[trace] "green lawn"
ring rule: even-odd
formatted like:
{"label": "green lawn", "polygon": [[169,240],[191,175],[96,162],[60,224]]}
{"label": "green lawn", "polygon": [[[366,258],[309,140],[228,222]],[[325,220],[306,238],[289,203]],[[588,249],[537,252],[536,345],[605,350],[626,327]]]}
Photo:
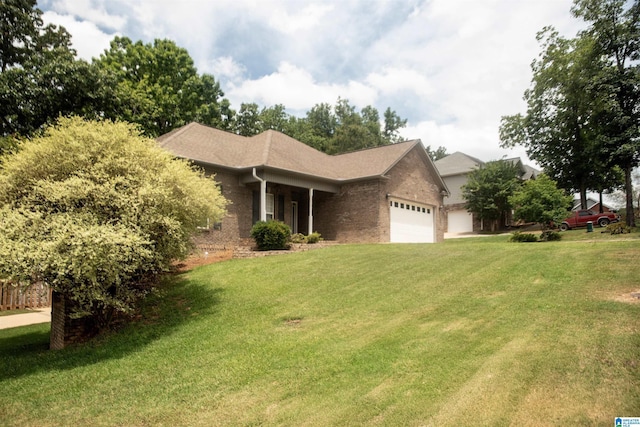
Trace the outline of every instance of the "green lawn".
{"label": "green lawn", "polygon": [[509,425],[526,426],[613,425],[616,416],[640,416],[640,304],[627,295],[640,289],[640,243],[638,232],[615,240],[597,232],[588,240],[582,240],[579,229],[559,243],[507,243],[508,235],[454,240],[434,245],[345,245],[307,252],[247,260],[234,260],[203,267],[168,280],[162,297],[149,301],[143,317],[134,325],[88,345],[55,352],[47,351],[48,327],[41,325],[0,331],[0,425],[7,426],[273,426],[408,426]]}

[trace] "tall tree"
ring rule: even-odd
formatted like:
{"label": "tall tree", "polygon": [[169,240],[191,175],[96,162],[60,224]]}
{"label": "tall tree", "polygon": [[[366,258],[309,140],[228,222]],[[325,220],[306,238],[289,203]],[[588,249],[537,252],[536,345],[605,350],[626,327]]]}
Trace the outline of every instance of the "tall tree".
{"label": "tall tree", "polygon": [[604,64],[600,71],[597,81],[596,102],[598,106],[598,113],[596,119],[601,129],[598,139],[611,166],[617,165],[624,171],[625,179],[627,218],[627,225],[635,227],[635,218],[633,206],[633,198],[632,169],[640,163],[640,67],[637,62],[640,57],[640,0],[575,0],[572,11],[576,17],[580,17],[590,24],[589,28],[582,33],[581,37],[589,37],[595,41],[595,50]]}
{"label": "tall tree", "polygon": [[240,109],[235,117],[234,124],[235,122],[234,129],[236,134],[244,136],[251,136],[259,134],[262,130],[259,117],[259,106],[255,103],[242,103]]}
{"label": "tall tree", "polygon": [[532,87],[526,91],[524,97],[527,102],[527,114],[502,117],[500,132],[502,146],[522,145],[526,147],[528,156],[539,163],[550,177],[565,189],[580,193],[582,203],[586,204],[586,195],[589,190],[595,190],[602,186],[604,165],[603,158],[598,149],[597,138],[598,131],[593,120],[595,106],[592,101],[593,82],[602,65],[594,54],[592,39],[587,37],[576,39],[564,39],[552,28],[548,27],[537,35],[542,47],[542,54],[532,65],[533,74]]}
{"label": "tall tree", "polygon": [[491,231],[495,231],[501,222],[503,226],[511,209],[509,199],[520,185],[518,168],[511,162],[500,160],[485,163],[481,168],[475,169],[469,173],[467,183],[462,188],[462,195],[466,202],[466,209],[474,214],[483,221],[488,221],[491,226]]}
{"label": "tall tree", "polygon": [[113,116],[131,122],[138,123],[148,135],[155,136],[168,132],[193,120],[198,120],[212,126],[228,129],[231,112],[229,105],[222,98],[224,94],[219,85],[211,75],[199,75],[190,56],[186,50],[177,46],[173,41],[156,39],[152,44],[145,44],[140,41],[134,43],[127,37],[116,37],[111,43],[109,50],[105,51],[94,63],[100,68],[115,76],[117,82],[116,89],[117,106]]}
{"label": "tall tree", "polygon": [[260,126],[263,132],[270,129],[278,131],[286,134],[290,133],[290,117],[286,112],[285,106],[281,104],[277,104],[271,107],[264,107],[260,112]]}
{"label": "tall tree", "polygon": [[15,134],[27,135],[56,120],[59,115],[78,114],[93,116],[100,115],[113,97],[109,76],[99,72],[86,62],[75,58],[76,54],[71,47],[71,36],[64,28],[51,25],[44,26],[41,18],[42,12],[35,7],[35,1],[27,0],[8,0],[0,4],[0,22],[2,26],[0,32],[0,136]]}
{"label": "tall tree", "polygon": [[37,44],[36,41],[39,37],[43,24],[41,17],[42,11],[36,8],[36,0],[4,0],[0,5],[0,72],[4,72],[10,67],[21,64],[30,57]]}

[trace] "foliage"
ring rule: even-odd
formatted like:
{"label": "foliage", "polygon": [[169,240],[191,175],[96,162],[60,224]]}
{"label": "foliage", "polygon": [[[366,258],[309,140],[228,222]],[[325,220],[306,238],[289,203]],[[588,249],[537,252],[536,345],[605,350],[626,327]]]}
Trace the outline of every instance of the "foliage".
{"label": "foliage", "polygon": [[314,232],[309,235],[306,238],[307,243],[312,244],[318,243],[319,242],[323,240],[319,232]]}
{"label": "foliage", "polygon": [[630,233],[632,229],[632,228],[621,222],[616,222],[618,223],[612,223],[608,225],[607,226],[605,230],[611,234],[621,234]]}
{"label": "foliage", "polygon": [[587,190],[599,190],[612,187],[620,182],[607,174],[610,169],[605,164],[605,156],[600,153],[597,141],[597,130],[593,124],[594,107],[591,97],[593,93],[593,81],[601,66],[594,54],[592,40],[588,38],[566,39],[558,35],[557,31],[548,27],[537,35],[543,49],[540,58],[532,63],[533,77],[531,89],[527,90],[524,97],[527,103],[527,114],[501,118],[500,136],[503,146],[523,145],[527,150],[528,156],[539,163],[548,175],[567,191],[580,193],[582,202],[586,203]]}
{"label": "foliage", "polygon": [[97,117],[107,110],[114,97],[111,89],[113,85],[109,75],[100,72],[85,61],[75,59],[75,52],[71,47],[71,36],[64,28],[51,25],[44,26],[41,16],[42,12],[35,8],[35,1],[27,0],[11,0],[0,4],[0,19],[3,24],[0,34],[0,137],[16,134],[29,135],[56,120],[59,115],[79,114],[92,117]]}
{"label": "foliage", "polygon": [[562,239],[562,235],[558,232],[553,230],[546,230],[541,233],[540,238],[539,236],[540,241],[559,241]]}
{"label": "foliage", "polygon": [[430,145],[426,146],[426,150],[431,160],[436,161],[441,159],[449,155],[446,150],[446,147],[440,146],[436,149],[432,150]]}
{"label": "foliage", "polygon": [[601,146],[601,151],[608,161],[608,165],[619,167],[624,173],[624,185],[627,196],[626,203],[628,226],[635,226],[633,199],[632,170],[640,163],[640,139],[638,135],[640,131],[640,69],[638,65],[640,37],[640,1],[629,2],[624,0],[575,0],[572,11],[575,16],[581,18],[591,25],[581,34],[581,38],[591,38],[594,42],[594,50],[604,63],[597,77],[594,101],[598,108],[594,121],[599,127],[598,139]]}
{"label": "foliage", "polygon": [[210,74],[199,75],[191,57],[186,50],[177,46],[174,41],[157,39],[151,44],[145,44],[140,41],[134,43],[128,37],[116,37],[111,43],[110,49],[104,52],[95,63],[98,68],[115,77],[116,106],[107,116],[139,124],[148,136],[158,136],[193,121],[224,129],[230,128],[233,114],[229,102],[223,99],[224,94],[219,84]]}
{"label": "foliage", "polygon": [[134,126],[122,123],[84,121],[79,118],[62,119],[42,136],[22,143],[20,151],[5,157],[0,172],[0,264],[0,277],[26,285],[42,280],[77,306],[75,316],[96,315],[108,318],[112,312],[128,312],[135,299],[146,292],[149,284],[160,272],[168,270],[172,261],[187,255],[190,248],[190,237],[204,217],[220,219],[224,212],[225,202],[214,182],[156,146],[154,141],[141,137]]}
{"label": "foliage", "polygon": [[466,209],[475,214],[478,218],[491,222],[491,230],[495,230],[499,220],[506,221],[506,215],[511,209],[509,198],[520,185],[518,169],[513,163],[501,160],[486,163],[481,167],[470,172],[467,183],[462,188],[462,195],[466,202]]}
{"label": "foliage", "polygon": [[[527,115],[518,114],[501,118],[500,136],[503,146],[524,145],[530,158],[537,161],[563,189],[580,192],[582,205],[586,208],[586,191],[610,190],[624,185],[627,195],[627,210],[633,211],[631,172],[640,160],[640,140],[637,136],[640,119],[640,69],[637,64],[640,35],[640,3],[621,0],[575,0],[572,12],[576,17],[584,19],[590,26],[573,39],[562,38],[553,28],[546,28],[537,36],[542,43],[542,54],[532,65],[533,73],[532,88],[526,91]],[[633,225],[633,215],[629,215],[627,225]]]}
{"label": "foliage", "polygon": [[294,233],[296,234],[292,234],[290,239],[291,243],[300,244],[307,243],[307,236],[301,233]]}
{"label": "foliage", "polygon": [[510,242],[536,242],[538,241],[538,237],[534,234],[530,233],[523,233],[518,231],[513,233],[512,234],[509,239]]}
{"label": "foliage", "polygon": [[564,194],[563,190],[557,188],[555,181],[551,180],[547,175],[541,174],[534,180],[529,180],[509,198],[510,203],[515,209],[514,216],[516,220],[522,220],[526,222],[537,222],[544,228],[553,223],[559,223],[566,217],[567,211],[572,202],[572,196]]}
{"label": "foliage", "polygon": [[259,221],[251,228],[251,237],[255,239],[257,245],[259,250],[284,250],[289,249],[289,244],[291,236],[291,230],[289,226],[282,222],[278,221]]}

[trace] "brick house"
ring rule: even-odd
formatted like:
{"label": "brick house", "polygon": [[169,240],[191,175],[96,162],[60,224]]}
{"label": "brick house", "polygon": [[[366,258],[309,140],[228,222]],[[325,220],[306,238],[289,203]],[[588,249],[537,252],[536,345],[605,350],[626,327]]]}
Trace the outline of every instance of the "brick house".
{"label": "brick house", "polygon": [[[462,188],[467,182],[469,174],[474,170],[482,167],[486,162],[461,152],[455,152],[436,161],[435,165],[450,191],[450,195],[444,202],[447,219],[447,227],[445,231],[452,234],[463,233],[469,233],[483,231],[485,227],[481,220],[466,210]],[[519,179],[524,181],[536,178],[540,171],[524,164],[519,157],[502,160],[511,163],[520,171]],[[510,214],[505,224],[501,224],[501,228],[509,226],[511,221]]]}
{"label": "brick house", "polygon": [[195,123],[191,123],[158,138],[159,145],[178,157],[188,159],[214,176],[224,195],[230,202],[225,218],[202,236],[212,243],[236,243],[248,238],[253,224],[259,220],[279,220],[289,225],[294,233],[308,234],[318,231],[325,239],[348,243],[399,242],[439,242],[443,240],[445,228],[443,205],[443,198],[449,191],[419,139],[415,140],[333,156],[321,152],[279,132],[270,130],[251,137],[241,136]]}

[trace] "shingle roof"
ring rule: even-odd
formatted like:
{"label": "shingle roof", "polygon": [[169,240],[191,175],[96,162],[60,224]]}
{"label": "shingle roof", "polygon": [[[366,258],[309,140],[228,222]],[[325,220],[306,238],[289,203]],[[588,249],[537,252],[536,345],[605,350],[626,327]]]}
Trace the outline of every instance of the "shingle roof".
{"label": "shingle roof", "polygon": [[447,176],[465,174],[483,165],[485,162],[461,152],[456,152],[434,162],[434,163],[441,176]]}
{"label": "shingle roof", "polygon": [[384,175],[390,169],[406,154],[417,145],[422,146],[420,140],[415,140],[333,156],[325,154],[282,133],[270,130],[251,137],[244,137],[196,123],[191,123],[162,136],[157,139],[160,146],[180,157],[203,163],[238,169],[247,169],[255,167],[266,167],[339,181],[345,181]]}

